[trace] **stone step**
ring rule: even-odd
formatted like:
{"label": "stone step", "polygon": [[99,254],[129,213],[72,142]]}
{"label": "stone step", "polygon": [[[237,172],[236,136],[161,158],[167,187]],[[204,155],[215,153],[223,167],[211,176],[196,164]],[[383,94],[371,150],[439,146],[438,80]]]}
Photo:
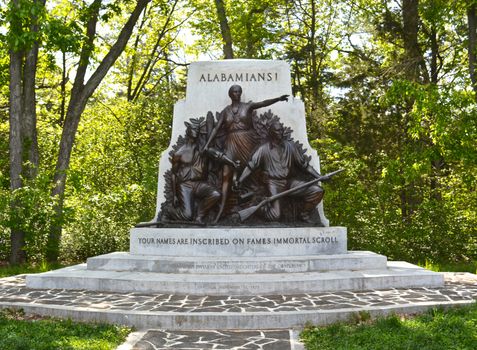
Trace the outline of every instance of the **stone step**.
{"label": "stone step", "polygon": [[172,294],[122,293],[96,292],[83,289],[77,290],[39,289],[33,290],[25,287],[25,276],[17,276],[0,279],[0,308],[19,308],[29,313],[67,318],[86,321],[106,322],[133,326],[137,329],[159,328],[172,330],[217,329],[281,329],[302,327],[308,322],[321,325],[339,321],[357,320],[364,312],[371,316],[384,315],[390,313],[415,313],[431,308],[456,306],[474,303],[477,298],[477,276],[472,275],[474,279],[466,284],[461,282],[449,283],[437,288],[411,288],[372,290],[355,292],[349,291],[295,294],[283,294],[248,296],[201,296],[176,293]]}
{"label": "stone step", "polygon": [[269,329],[304,328],[307,324],[326,325],[338,322],[347,322],[359,319],[363,311],[372,318],[392,314],[416,314],[434,308],[470,305],[476,301],[463,301],[459,302],[443,301],[423,303],[421,302],[397,305],[358,307],[329,310],[315,309],[300,311],[282,312],[274,314],[266,312],[251,312],[247,313],[235,312],[220,313],[212,312],[197,313],[177,312],[149,312],[117,310],[102,310],[53,305],[44,305],[20,303],[2,303],[9,308],[21,308],[25,313],[46,316],[72,319],[80,321],[99,322],[124,325],[141,329],[193,330],[236,329],[248,330]]}
{"label": "stone step", "polygon": [[90,258],[86,261],[88,270],[126,271],[169,273],[204,274],[225,274],[230,273],[237,274],[260,273],[283,273],[288,272],[292,273],[301,272],[349,270],[385,269],[387,265],[387,257],[372,252],[362,251],[350,251],[346,254],[275,257],[232,257],[228,258],[220,257],[163,257],[147,255],[134,255],[127,252],[116,252]]}
{"label": "stone step", "polygon": [[429,271],[414,265],[404,262],[388,262],[388,269],[373,269],[357,271],[343,270],[327,272],[285,273],[225,274],[173,274],[146,272],[112,271],[88,270],[86,264],[82,264],[36,275],[28,275],[26,281],[28,288],[52,289],[85,289],[95,291],[123,292],[166,293],[173,294],[177,292],[198,295],[257,295],[282,293],[287,294],[329,291],[352,290],[356,291],[374,289],[420,287],[435,287],[443,285],[443,278],[442,274]]}

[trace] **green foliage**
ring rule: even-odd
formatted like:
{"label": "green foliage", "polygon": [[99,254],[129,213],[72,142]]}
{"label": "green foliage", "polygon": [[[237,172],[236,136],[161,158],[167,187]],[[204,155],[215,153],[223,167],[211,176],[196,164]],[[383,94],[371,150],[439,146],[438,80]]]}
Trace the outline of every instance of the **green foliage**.
{"label": "green foliage", "polygon": [[131,185],[124,189],[113,189],[107,194],[92,194],[81,197],[71,197],[68,204],[74,211],[74,218],[64,228],[64,235],[61,247],[61,260],[72,262],[83,261],[89,257],[116,251],[127,251],[129,247],[129,231],[137,222],[149,220],[153,217],[154,198],[142,188],[136,185]]}
{"label": "green foliage", "polygon": [[452,195],[455,199],[460,198],[469,202],[457,206],[455,201],[435,199],[429,191],[414,209],[413,214],[404,221],[400,210],[401,203],[398,191],[400,180],[395,180],[390,174],[374,173],[367,155],[358,155],[350,146],[340,146],[337,142],[321,140],[318,148],[326,167],[325,172],[344,167],[347,171],[332,182],[325,185],[327,191],[325,201],[326,214],[332,223],[339,223],[348,227],[349,249],[376,251],[386,255],[391,259],[404,260],[416,262],[429,260],[435,262],[463,262],[476,260],[476,240],[477,234],[475,216],[470,208],[476,204],[475,193],[467,192],[459,180],[451,186],[441,186],[450,192],[442,195],[446,197]]}
{"label": "green foliage", "polygon": [[[283,20],[283,12],[287,1],[279,0],[251,0],[253,1],[240,2],[224,1],[233,43],[234,58],[254,58],[269,59],[279,55],[278,48],[284,33]],[[191,1],[195,11],[190,24],[193,31],[198,37],[193,46],[201,53],[206,53],[211,57],[218,58],[222,57],[222,42],[216,7],[213,0],[201,1]]]}
{"label": "green foliage", "polygon": [[4,261],[8,259],[10,252],[10,231],[6,225],[2,224],[8,220],[8,211],[6,208],[7,205],[6,200],[9,196],[9,191],[6,189],[0,187],[0,261]]}
{"label": "green foliage", "polygon": [[137,222],[148,221],[154,217],[156,204],[157,166],[161,152],[167,145],[170,134],[171,111],[166,99],[150,98],[132,102],[119,99],[114,103],[98,103],[86,111],[79,133],[77,146],[69,175],[70,179],[66,204],[72,211],[72,219],[65,226],[62,247],[62,259],[69,261],[80,261],[92,256],[119,250],[129,250],[129,231]]}
{"label": "green foliage", "polygon": [[2,11],[1,24],[9,23],[6,39],[9,46],[13,51],[19,51],[31,48],[34,42],[41,40],[41,31],[36,30],[32,27],[43,22],[46,14],[45,8],[41,1],[25,0],[20,0],[16,1],[9,1],[6,10]]}
{"label": "green foliage", "polygon": [[428,56],[432,55],[428,42],[431,29],[438,32],[437,50],[450,54],[443,57],[431,84],[406,80],[406,54],[402,49],[401,9],[376,2],[361,8],[356,6],[350,14],[363,39],[363,29],[367,35],[365,42],[349,40],[349,51],[341,57],[341,66],[337,76],[340,93],[332,105],[331,112],[322,124],[324,137],[315,143],[327,170],[342,167],[347,168],[347,173],[328,186],[324,204],[331,222],[348,226],[350,248],[373,250],[383,253],[394,259],[438,263],[454,262],[469,263],[477,259],[475,210],[470,209],[476,205],[476,167],[477,111],[474,97],[465,86],[465,73],[452,62],[462,61],[464,48],[457,40],[455,34],[445,23],[461,23],[463,14],[443,2],[430,2],[421,2],[421,11],[427,27],[419,32],[422,47]]}
{"label": "green foliage", "polygon": [[321,349],[345,350],[372,349],[420,349],[433,350],[466,349],[470,350],[477,348],[477,304],[471,306],[453,309],[446,311],[434,309],[423,315],[407,319],[393,315],[383,318],[379,318],[375,321],[370,323],[367,318],[356,317],[356,324],[349,324],[339,323],[324,327],[308,327],[302,332],[301,336],[307,350]]}
{"label": "green foliage", "polygon": [[83,39],[83,35],[81,29],[76,21],[63,18],[62,19],[53,17],[45,24],[45,30],[48,39],[45,46],[49,51],[55,51],[79,53],[81,40]]}
{"label": "green foliage", "polygon": [[455,264],[443,263],[445,264],[434,263],[430,261],[424,261],[426,262],[419,264],[423,267],[429,270],[439,272],[469,272],[477,275],[477,261],[466,263],[459,263]]}
{"label": "green foliage", "polygon": [[[177,37],[183,28],[185,20],[192,10],[186,8],[181,1],[155,0],[148,7],[136,31],[131,38],[131,45],[128,46],[117,64],[118,70],[113,75],[115,83],[121,85],[121,93],[129,101],[137,101],[141,95],[153,97],[164,93],[167,97],[175,88],[176,82],[181,80],[177,77],[171,80],[173,71],[177,75],[176,64],[169,60],[175,56],[180,51],[181,44]],[[164,89],[168,84],[168,88]]]}
{"label": "green foliage", "polygon": [[80,350],[100,350],[114,349],[124,341],[130,329],[122,327],[102,324],[75,323],[70,320],[57,320],[53,319],[31,320],[26,319],[21,312],[8,310],[0,311],[0,349],[31,350],[29,349],[41,350],[66,349],[71,350],[75,349]]}
{"label": "green foliage", "polygon": [[9,70],[9,61],[8,48],[1,35],[0,36],[0,107],[0,121],[5,117],[6,111],[4,112],[8,94]]}
{"label": "green foliage", "polygon": [[[0,199],[0,226],[2,229],[0,232],[0,238],[3,244],[0,253],[3,260],[7,260],[7,256],[9,247],[9,229],[22,230],[25,234],[26,245],[25,250],[29,258],[30,262],[42,262],[48,235],[52,226],[62,224],[57,221],[54,209],[55,202],[50,195],[51,189],[51,180],[46,174],[41,173],[33,180],[27,182],[24,178],[25,186],[14,191],[0,190],[4,192]],[[12,208],[11,203],[15,203],[15,209]]]}

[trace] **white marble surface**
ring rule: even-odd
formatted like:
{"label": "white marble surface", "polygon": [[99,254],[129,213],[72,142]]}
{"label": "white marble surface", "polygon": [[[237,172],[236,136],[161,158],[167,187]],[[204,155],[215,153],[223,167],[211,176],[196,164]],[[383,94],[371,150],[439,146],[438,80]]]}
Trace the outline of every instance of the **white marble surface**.
{"label": "white marble surface", "polygon": [[138,255],[149,255],[195,257],[213,256],[220,257],[297,256],[323,254],[343,254],[347,252],[347,231],[345,227],[276,227],[272,228],[254,227],[223,227],[217,228],[208,227],[204,228],[133,228],[130,233],[130,253]]}
{"label": "white marble surface", "polygon": [[121,271],[96,271],[88,270],[86,264],[82,264],[40,274],[27,275],[26,282],[28,288],[51,289],[85,289],[93,291],[162,293],[180,293],[198,295],[258,295],[282,293],[309,293],[329,291],[359,291],[375,289],[425,287],[438,287],[443,285],[444,279],[442,274],[426,270],[417,266],[403,262],[388,262],[387,269],[374,269],[355,271],[339,271],[296,273],[214,274],[181,274]]}
{"label": "white marble surface", "polygon": [[321,255],[308,256],[262,257],[166,257],[151,255],[134,255],[127,252],[117,252],[89,258],[87,264],[89,270],[122,271],[155,272],[164,273],[195,274],[240,273],[244,274],[255,273],[293,273],[300,272],[350,270],[385,269],[387,265],[387,257],[372,252],[362,251],[350,251],[345,254]]}
{"label": "white marble surface", "polygon": [[[283,61],[259,60],[239,60],[212,61],[191,63],[188,72],[186,98],[177,102],[174,107],[172,133],[170,145],[162,154],[159,167],[157,204],[155,221],[165,199],[164,188],[165,188],[164,173],[170,168],[169,153],[180,135],[184,135],[185,131],[184,121],[188,121],[190,118],[205,117],[208,111],[219,112],[231,103],[228,92],[230,86],[236,84],[242,85],[242,101],[259,101],[280,96],[286,94],[290,95],[288,102],[278,102],[271,106],[257,110],[259,115],[269,110],[278,115],[283,123],[293,129],[293,138],[301,142],[307,150],[307,154],[312,156],[311,164],[320,172],[320,162],[317,152],[311,148],[308,142],[305,119],[305,109],[302,101],[291,96],[291,77],[289,64]],[[320,203],[318,209],[324,225],[328,226],[329,222],[324,213],[322,203]],[[242,81],[237,81],[237,75],[242,76]]]}

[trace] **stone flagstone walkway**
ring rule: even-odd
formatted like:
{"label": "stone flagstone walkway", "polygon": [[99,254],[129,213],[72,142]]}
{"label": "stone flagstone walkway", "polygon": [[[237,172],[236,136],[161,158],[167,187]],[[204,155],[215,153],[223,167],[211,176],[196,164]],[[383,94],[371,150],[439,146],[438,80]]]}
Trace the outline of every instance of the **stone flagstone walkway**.
{"label": "stone flagstone walkway", "polygon": [[229,350],[233,349],[242,350],[304,350],[303,346],[298,340],[298,332],[289,330],[259,330],[255,331],[229,330],[217,330],[177,331],[149,330],[145,332],[138,332],[133,335],[128,343],[122,345],[116,350],[154,350],[159,349],[164,350],[168,349],[183,350],[196,350],[200,349],[207,350],[212,349]]}
{"label": "stone flagstone walkway", "polygon": [[[374,290],[355,292],[350,291],[291,295],[241,296],[205,296],[160,294],[154,295],[138,293],[110,293],[81,290],[35,290],[26,288],[24,275],[16,276],[0,279],[0,308],[22,308],[27,312],[89,320],[88,315],[96,315],[95,311],[103,315],[110,313],[126,315],[125,320],[137,314],[143,316],[148,314],[201,315],[206,314],[221,315],[253,315],[265,313],[271,316],[304,312],[308,314],[332,311],[341,312],[346,310],[355,312],[377,310],[401,312],[408,306],[425,307],[467,304],[477,301],[477,276],[469,273],[446,273],[446,285],[442,288],[421,288]],[[230,349],[296,350],[301,347],[296,341],[296,334],[288,330],[189,330],[185,329],[170,331],[150,329],[133,335],[134,341],[124,345],[121,349]],[[138,329],[155,328],[147,325],[143,327],[139,324]],[[417,312],[419,308],[409,308],[409,312]]]}
{"label": "stone flagstone walkway", "polygon": [[26,288],[24,275],[0,279],[0,304],[6,306],[18,303],[36,305],[57,305],[80,308],[85,307],[95,310],[107,310],[165,312],[198,313],[210,312],[231,313],[265,312],[274,313],[290,311],[321,310],[329,310],[351,308],[361,308],[409,304],[471,301],[477,299],[477,283],[447,282],[444,288],[419,288],[374,290],[354,292],[350,291],[317,293],[289,295],[243,296],[203,296],[164,294],[121,293],[99,292],[83,290],[66,290],[62,289],[40,290]]}

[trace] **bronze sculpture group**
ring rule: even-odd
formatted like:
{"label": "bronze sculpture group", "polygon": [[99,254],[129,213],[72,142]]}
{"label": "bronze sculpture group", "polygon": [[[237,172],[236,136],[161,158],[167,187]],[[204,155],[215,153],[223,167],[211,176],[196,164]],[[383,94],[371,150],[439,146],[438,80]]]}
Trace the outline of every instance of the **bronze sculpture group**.
{"label": "bronze sculpture group", "polygon": [[323,196],[323,189],[318,185],[318,181],[327,181],[331,176],[322,176],[309,164],[310,158],[306,154],[301,144],[291,138],[292,129],[283,126],[278,117],[269,111],[257,117],[256,110],[281,101],[288,101],[288,95],[257,102],[241,102],[242,88],[234,84],[228,91],[232,102],[214,117],[210,111],[205,118],[190,119],[186,124],[186,132],[184,137],[180,137],[170,154],[171,168],[165,175],[166,185],[166,200],[162,205],[160,217],[161,222],[184,224],[237,224],[258,225],[268,222],[315,225],[321,225],[316,208]]}

